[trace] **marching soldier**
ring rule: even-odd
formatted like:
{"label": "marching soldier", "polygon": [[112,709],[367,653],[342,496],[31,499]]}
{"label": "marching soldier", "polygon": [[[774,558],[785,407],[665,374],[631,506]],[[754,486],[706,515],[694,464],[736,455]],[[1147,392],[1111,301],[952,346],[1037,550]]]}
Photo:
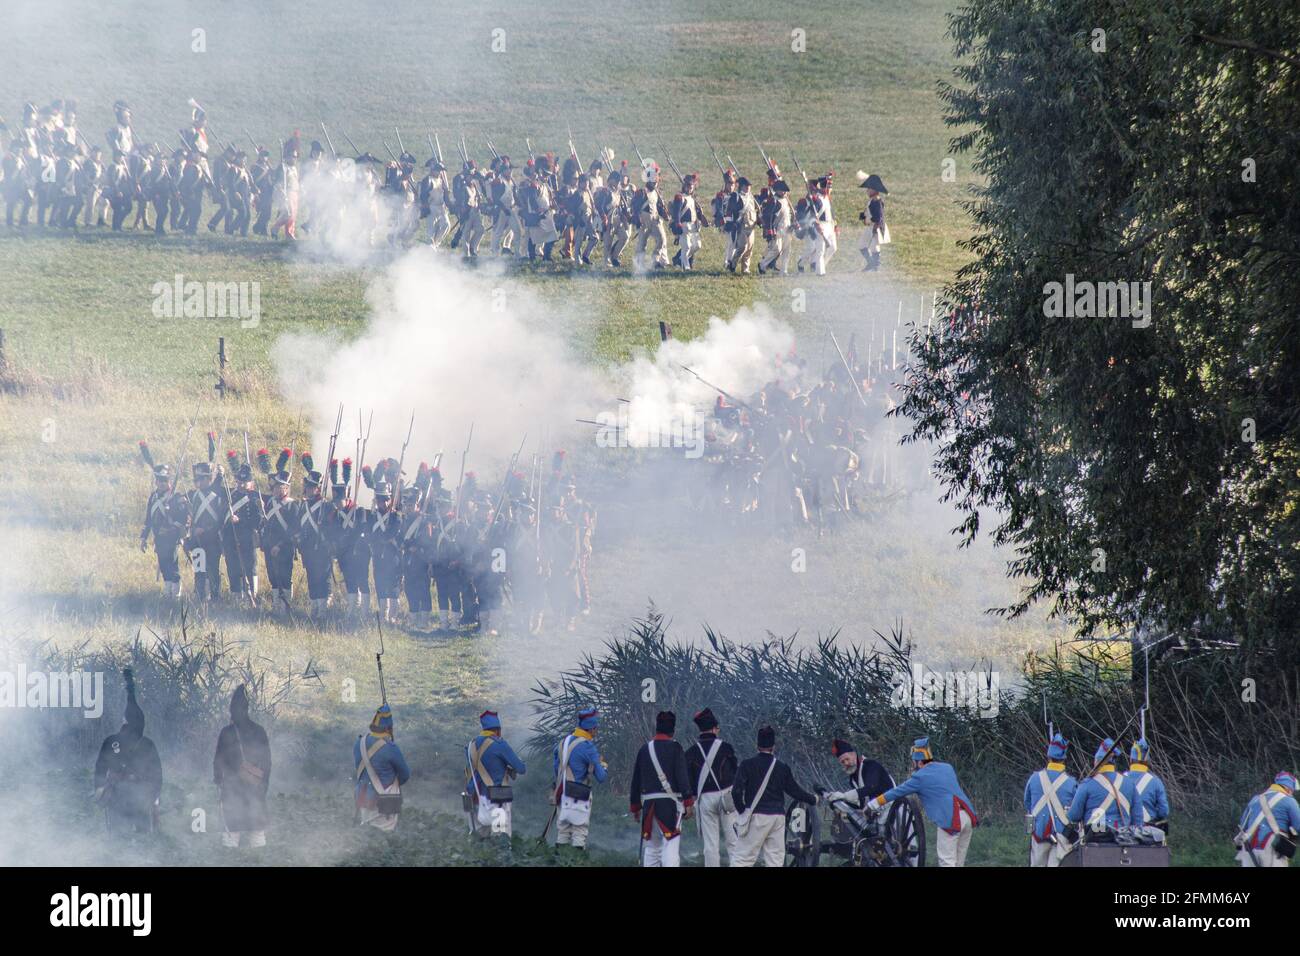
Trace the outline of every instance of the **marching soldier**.
{"label": "marching soldier", "polygon": [[223,485],[214,485],[213,464],[209,461],[195,463],[192,468],[195,487],[187,495],[190,514],[189,533],[185,546],[193,567],[195,578],[195,598],[201,601],[216,600],[221,594],[220,562],[222,553],[221,540],[225,523],[229,515],[229,504]]}
{"label": "marching soldier", "polygon": [[548,181],[545,157],[540,157],[535,161],[531,159],[525,168],[525,180],[520,189],[521,210],[520,214],[527,231],[529,261],[535,261],[539,252],[544,260],[550,261],[554,244],[559,237],[553,213],[553,191]]}
{"label": "marching soldier", "polygon": [[701,246],[701,231],[704,217],[695,194],[699,178],[697,173],[691,173],[682,178],[682,190],[674,199],[671,212],[672,232],[678,237],[680,248],[673,261],[685,271],[692,271],[693,261]]}
{"label": "marching soldier", "polygon": [[421,462],[416,485],[403,492],[400,522],[401,572],[411,626],[417,630],[428,630],[431,626],[432,600],[429,557],[434,545],[433,530],[422,508],[422,483],[427,474],[427,465]]}
{"label": "marching soldier", "polygon": [[576,188],[571,195],[569,201],[570,224],[574,235],[574,258],[583,264],[591,266],[590,253],[601,239],[600,218],[596,210],[593,191],[588,175],[584,173],[579,175]]}
{"label": "marching soldier", "polygon": [[230,590],[251,608],[256,606],[258,579],[256,553],[259,535],[265,516],[262,496],[257,492],[254,474],[250,463],[237,464],[236,453],[228,452],[228,458],[234,477],[235,488],[230,495],[229,518],[223,528],[223,547]]}
{"label": "marching soldier", "polygon": [[907,780],[876,797],[872,806],[878,808],[889,802],[915,794],[920,798],[925,814],[937,826],[936,849],[939,865],[945,867],[960,867],[964,865],[973,830],[979,823],[973,804],[962,788],[951,764],[933,760],[927,736],[914,741],[911,752],[913,773]]}
{"label": "marching soldier", "polygon": [[263,147],[258,149],[254,166],[250,172],[254,199],[253,206],[256,216],[252,231],[255,235],[268,236],[268,229],[272,213],[275,188],[273,170],[269,150]]}
{"label": "marching soldier", "polygon": [[654,240],[653,263],[655,269],[664,269],[669,263],[665,225],[667,211],[657,189],[657,168],[647,167],[648,176],[642,189],[637,191],[633,200],[633,216],[639,227],[634,263],[637,269],[649,268],[646,257],[647,245]]}
{"label": "marching soldier", "polygon": [[553,752],[553,769],[555,784],[552,794],[552,803],[556,805],[557,834],[556,847],[570,845],[577,850],[585,849],[589,829],[592,800],[592,782],[604,782],[608,775],[607,767],[594,742],[599,720],[596,708],[590,707],[578,711],[578,724],[574,731],[558,743]]}
{"label": "marching soldier", "polygon": [[759,220],[759,212],[757,204],[750,190],[750,183],[746,177],[740,177],[736,182],[737,189],[728,198],[724,221],[733,234],[732,255],[727,268],[734,273],[748,274],[753,247],[754,233]]}
{"label": "marching soldier", "polygon": [[286,615],[291,615],[292,579],[295,560],[294,521],[295,502],[290,493],[290,474],[282,469],[289,456],[287,448],[281,452],[278,470],[268,475],[271,492],[263,498],[264,517],[260,535],[260,543],[274,604],[284,608]]}
{"label": "marching soldier", "polygon": [[109,205],[104,196],[104,187],[107,181],[107,168],[103,161],[103,152],[100,146],[94,146],[79,171],[78,186],[79,205],[83,212],[83,224],[87,227],[94,225],[102,226],[106,224],[105,218]]}
{"label": "marching soldier", "polygon": [[354,775],[355,823],[362,825],[369,825],[384,831],[392,831],[396,828],[402,804],[401,787],[409,780],[411,772],[402,752],[393,739],[394,722],[392,711],[385,702],[380,706],[370,724],[369,732],[359,736],[353,747]]}
{"label": "marching soldier", "polygon": [[422,210],[427,209],[428,221],[427,230],[430,243],[435,249],[451,229],[451,221],[448,209],[451,199],[445,171],[446,167],[434,157],[424,164],[429,171],[421,184],[420,197]]}
{"label": "marching soldier", "polygon": [[865,211],[859,214],[860,221],[864,222],[865,227],[860,246],[860,250],[866,262],[864,271],[878,271],[880,263],[880,247],[891,242],[885,219],[882,195],[888,192],[879,176],[875,174],[865,175],[858,173],[862,180],[859,187],[868,190],[869,203]]}
{"label": "marching soldier", "polygon": [[483,203],[480,193],[480,185],[474,160],[467,160],[463,165],[462,169],[452,181],[452,192],[455,211],[460,223],[459,234],[464,246],[464,259],[476,258],[478,246],[484,234],[484,228],[480,207]]}
{"label": "marching soldier", "polygon": [[297,168],[297,161],[300,154],[299,137],[296,132],[293,137],[285,142],[282,152],[282,160],[277,174],[272,175],[275,185],[274,198],[282,210],[270,229],[270,239],[277,239],[281,227],[285,230],[286,239],[290,241],[296,240],[296,228],[300,192],[299,187],[299,172]]}
{"label": "marching soldier", "polygon": [[209,181],[205,163],[199,153],[189,149],[185,154],[180,170],[179,181],[177,185],[179,195],[180,217],[172,227],[192,236],[196,234],[201,215],[204,185]]}
{"label": "marching soldier", "polygon": [[1132,825],[1141,828],[1144,834],[1157,842],[1164,842],[1168,830],[1169,802],[1166,788],[1162,780],[1149,769],[1150,744],[1144,739],[1139,739],[1132,744],[1129,754],[1129,767],[1125,777],[1131,778],[1136,799],[1134,803]]}
{"label": "marching soldier", "polygon": [[[342,466],[342,480],[334,479],[332,485],[332,505],[326,531],[343,578],[348,600],[348,612],[360,620],[368,617],[370,609],[370,547],[365,537],[366,513],[347,497],[352,468],[352,459],[344,459]],[[331,463],[331,474],[335,466]]]}
{"label": "marching soldier", "polygon": [[1250,800],[1239,822],[1239,830],[1233,841],[1238,848],[1237,858],[1242,867],[1287,867],[1295,854],[1300,826],[1300,807],[1295,799],[1296,777],[1292,772],[1282,771],[1275,776],[1273,784],[1265,791]]}
{"label": "marching soldier", "polygon": [[230,208],[226,220],[226,235],[238,233],[241,237],[247,237],[249,229],[254,191],[253,180],[246,165],[247,154],[237,150],[228,168],[226,190],[226,196]]}
{"label": "marching soldier", "polygon": [[124,155],[128,155],[135,150],[134,132],[131,123],[131,111],[129,105],[123,100],[118,99],[113,106],[117,124],[106,132],[106,141],[109,149],[115,153],[120,152]]}
{"label": "marching soldier", "polygon": [[481,733],[466,746],[466,792],[472,807],[472,823],[475,834],[484,835],[493,833],[504,834],[508,840],[512,835],[512,815],[513,795],[510,781],[526,772],[526,766],[503,737],[499,716],[495,711],[487,710],[480,715]]}
{"label": "marching soldier", "polygon": [[788,198],[789,186],[782,180],[778,180],[771,188],[768,202],[763,205],[762,222],[766,247],[764,255],[758,266],[759,275],[770,271],[788,275],[788,266],[792,248],[791,235],[794,214]]}
{"label": "marching soldier", "polygon": [[611,172],[605,188],[596,191],[596,209],[601,218],[604,235],[604,253],[606,265],[615,268],[621,268],[620,257],[631,239],[635,221],[632,213],[630,192],[625,162],[619,170]]}
{"label": "marching soldier", "polygon": [[26,154],[23,139],[16,138],[11,141],[3,163],[3,189],[6,205],[6,225],[10,228],[14,228],[15,212],[18,213],[18,227],[25,227],[29,224],[30,209],[35,198],[36,162]]}
{"label": "marching soldier", "polygon": [[1088,779],[1080,782],[1068,810],[1068,819],[1071,824],[1085,826],[1087,842],[1113,842],[1116,829],[1130,825],[1136,795],[1133,782],[1115,769],[1114,756],[1118,748],[1114,740],[1106,738],[1099,747],[1094,757],[1096,768]]}
{"label": "marching soldier", "polygon": [[227,188],[230,170],[235,158],[236,150],[233,145],[228,145],[213,160],[210,171],[211,179],[209,184],[212,198],[217,207],[216,211],[208,221],[207,228],[209,232],[215,232],[218,227],[225,223],[227,227],[226,232],[229,233],[230,214],[231,210]]}
{"label": "marching soldier", "polygon": [[173,472],[166,464],[153,464],[145,443],[141,442],[141,449],[153,469],[155,486],[147,501],[144,522],[140,537],[140,550],[144,552],[152,534],[159,572],[164,582],[164,593],[179,600],[181,594],[181,581],[177,550],[188,529],[190,511],[185,498],[174,490]]}
{"label": "marching soldier", "polygon": [[680,867],[681,822],[692,815],[694,795],[683,749],[673,738],[675,730],[675,714],[669,710],[657,714],[654,737],[640,748],[636,756],[629,790],[631,815],[640,820],[643,853],[642,864],[647,867]]}
{"label": "marching soldier", "polygon": [[810,183],[809,206],[809,214],[811,221],[811,236],[814,241],[810,266],[816,275],[825,275],[826,267],[837,251],[837,227],[834,220],[830,197],[832,184],[830,175]]}
{"label": "marching soldier", "polygon": [[819,797],[802,788],[795,780],[789,766],[775,757],[776,734],[771,726],[763,726],[757,733],[757,754],[740,763],[732,790],[735,807],[737,812],[735,853],[729,857],[731,867],[754,867],[761,855],[765,867],[782,867],[785,859],[785,796],[815,806]]}
{"label": "marching soldier", "polygon": [[303,497],[291,511],[295,546],[301,558],[307,580],[312,618],[320,620],[327,614],[330,601],[333,554],[325,533],[325,526],[329,509],[328,503],[322,494],[323,475],[312,469],[313,462],[309,454],[301,457],[306,472],[303,481]]}
{"label": "marching soldier", "polygon": [[138,188],[128,164],[126,154],[115,150],[113,163],[108,172],[109,200],[112,211],[112,231],[122,231],[124,220],[131,210],[137,188]]}
{"label": "marching soldier", "polygon": [[130,828],[136,832],[152,832],[156,826],[162,785],[162,770],[160,758],[154,742],[144,735],[145,716],[137,701],[133,673],[129,667],[123,670],[127,696],[124,724],[117,733],[106,738],[101,746],[94,769],[95,800],[104,807],[108,831]]}
{"label": "marching soldier", "polygon": [[724,267],[730,270],[734,262],[735,252],[735,235],[729,224],[727,211],[736,188],[736,174],[734,170],[728,169],[723,172],[723,188],[712,198],[711,207],[714,226],[722,232],[725,238],[724,255],[723,259]]}
{"label": "marching soldier", "polygon": [[374,486],[374,507],[366,513],[365,539],[370,548],[377,602],[385,623],[396,623],[398,598],[401,588],[401,555],[400,551],[401,519],[392,509],[393,486],[386,480],[376,478]]}
{"label": "marching soldier", "polygon": [[1065,765],[1068,743],[1061,734],[1055,733],[1047,746],[1047,765],[1027,778],[1024,794],[1024,807],[1031,838],[1030,849],[1030,867],[1057,867],[1064,855],[1064,832],[1068,825],[1068,808],[1072,802],[1078,785],[1077,781],[1066,769]]}
{"label": "marching soldier", "polygon": [[247,847],[256,848],[266,846],[266,830],[269,820],[266,800],[272,764],[268,737],[264,728],[251,719],[245,686],[241,684],[232,694],[230,705],[231,722],[222,729],[218,737],[213,765],[214,781],[219,788],[223,827],[222,846],[237,848],[247,833]]}
{"label": "marching soldier", "polygon": [[704,866],[720,867],[719,832],[726,846],[728,861],[734,858],[736,850],[735,810],[731,792],[738,766],[738,759],[731,745],[721,740],[719,722],[707,706],[692,718],[700,732],[696,743],[686,751],[687,770],[696,794],[696,818],[703,842]]}

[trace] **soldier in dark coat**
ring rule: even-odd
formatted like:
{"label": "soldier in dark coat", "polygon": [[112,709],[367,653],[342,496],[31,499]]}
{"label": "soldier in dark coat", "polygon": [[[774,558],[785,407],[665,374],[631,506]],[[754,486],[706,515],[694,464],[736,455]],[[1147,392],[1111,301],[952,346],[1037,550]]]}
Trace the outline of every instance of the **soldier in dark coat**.
{"label": "soldier in dark coat", "polygon": [[177,550],[188,528],[189,511],[185,498],[174,491],[172,469],[164,464],[153,464],[148,452],[148,445],[141,441],[141,450],[153,469],[155,486],[147,501],[144,521],[140,537],[140,550],[145,551],[152,535],[156,554],[159,573],[164,581],[164,594],[179,599],[181,592],[181,582]]}
{"label": "soldier in dark coat", "polygon": [[648,867],[680,867],[681,822],[691,814],[695,796],[683,748],[672,738],[675,731],[675,713],[666,711],[657,714],[655,736],[641,747],[636,757],[629,792],[632,816],[640,818],[643,850],[642,865]]}
{"label": "soldier in dark coat", "polygon": [[230,495],[229,520],[223,528],[222,542],[230,590],[251,607],[255,607],[258,587],[257,561],[256,554],[258,538],[264,518],[262,497],[257,491],[251,464],[247,462],[237,465],[235,457],[228,457],[234,474],[235,486]]}
{"label": "soldier in dark coat", "polygon": [[[333,553],[324,531],[330,507],[321,492],[323,477],[319,471],[308,470],[303,480],[303,497],[293,509],[293,526],[295,542],[306,573],[312,618],[322,619],[327,612],[330,599],[333,564]],[[304,455],[304,466],[311,470],[311,458]]]}
{"label": "soldier in dark coat", "polygon": [[186,498],[190,512],[189,535],[185,544],[194,572],[195,598],[204,601],[219,598],[221,589],[220,566],[222,551],[222,534],[230,513],[228,499],[223,484],[214,483],[213,465],[209,462],[198,462],[193,467],[194,488]]}
{"label": "soldier in dark coat", "polygon": [[156,826],[158,806],[162,787],[162,771],[160,758],[154,742],[144,735],[145,716],[137,701],[132,669],[128,668],[123,671],[127,695],[124,725],[118,732],[106,738],[101,747],[94,770],[95,799],[105,811],[109,831],[131,829],[137,832],[152,832]]}
{"label": "soldier in dark coat", "polygon": [[[289,612],[296,545],[294,539],[294,502],[290,495],[289,473],[281,469],[269,475],[272,493],[263,497],[265,517],[261,529],[260,540],[274,603]],[[287,461],[288,455],[282,451],[280,461]]]}
{"label": "soldier in dark coat", "polygon": [[377,601],[385,622],[395,624],[398,598],[401,588],[401,556],[400,549],[401,519],[392,509],[393,487],[387,480],[376,480],[374,487],[374,508],[367,512],[366,538],[370,547]]}
{"label": "soldier in dark coat", "polygon": [[268,738],[264,728],[251,719],[245,686],[241,685],[233,692],[230,704],[231,722],[221,730],[217,742],[213,765],[214,781],[219,788],[224,829],[222,836],[223,846],[239,847],[244,834],[248,835],[247,847],[261,847],[266,845],[266,829],[268,824],[267,795],[272,762]]}

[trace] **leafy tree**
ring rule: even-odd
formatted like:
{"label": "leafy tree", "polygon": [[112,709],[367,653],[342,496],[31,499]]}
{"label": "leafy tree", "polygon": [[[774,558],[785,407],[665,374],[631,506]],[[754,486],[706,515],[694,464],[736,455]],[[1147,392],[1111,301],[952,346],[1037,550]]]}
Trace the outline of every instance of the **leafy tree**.
{"label": "leafy tree", "polygon": [[[969,543],[985,513],[995,513],[994,541],[1013,550],[1007,571],[1027,583],[1018,601],[998,612],[1015,615],[1042,599],[1086,633],[1127,625],[1236,641],[1284,674],[1300,664],[1300,592],[1300,328],[1300,6],[1280,0],[1169,0],[1154,4],[1070,0],[975,0],[949,17],[960,66],[953,84],[940,84],[956,152],[970,154],[981,181],[963,204],[974,222],[970,261],[946,292],[951,316],[928,340],[918,333],[900,412],[912,419],[911,439],[936,441],[935,465],[964,518],[957,532]],[[1150,320],[1123,316],[1119,307],[1097,317],[1050,317],[1052,283],[1068,283],[1151,282]]]}

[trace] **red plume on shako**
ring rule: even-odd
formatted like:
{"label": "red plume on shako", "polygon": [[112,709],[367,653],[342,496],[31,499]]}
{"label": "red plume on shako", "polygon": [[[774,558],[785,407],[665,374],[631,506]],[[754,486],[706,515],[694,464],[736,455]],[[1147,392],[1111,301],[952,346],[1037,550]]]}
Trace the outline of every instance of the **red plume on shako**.
{"label": "red plume on shako", "polygon": [[142,459],[151,470],[156,467],[155,461],[146,440],[142,440],[138,443]]}
{"label": "red plume on shako", "polygon": [[265,474],[270,474],[271,470],[271,466],[269,452],[267,448],[260,448],[257,453],[257,461],[259,469]]}

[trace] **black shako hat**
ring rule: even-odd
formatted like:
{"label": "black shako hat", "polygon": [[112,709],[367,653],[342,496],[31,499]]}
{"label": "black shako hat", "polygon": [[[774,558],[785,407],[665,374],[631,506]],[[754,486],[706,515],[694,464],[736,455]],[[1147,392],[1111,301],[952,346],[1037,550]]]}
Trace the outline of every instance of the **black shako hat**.
{"label": "black shako hat", "polygon": [[760,748],[771,748],[775,746],[776,736],[775,730],[770,726],[760,727],[757,733],[757,746]]}
{"label": "black shako hat", "polygon": [[655,729],[656,734],[663,734],[671,736],[675,731],[676,718],[674,713],[670,711],[662,711],[657,714]]}

